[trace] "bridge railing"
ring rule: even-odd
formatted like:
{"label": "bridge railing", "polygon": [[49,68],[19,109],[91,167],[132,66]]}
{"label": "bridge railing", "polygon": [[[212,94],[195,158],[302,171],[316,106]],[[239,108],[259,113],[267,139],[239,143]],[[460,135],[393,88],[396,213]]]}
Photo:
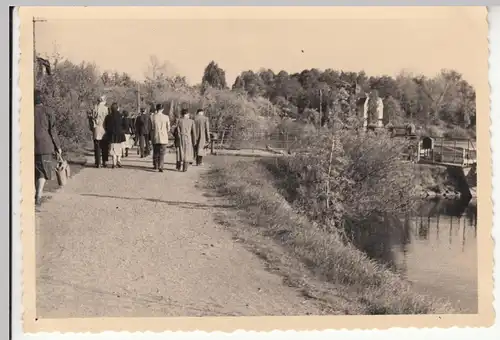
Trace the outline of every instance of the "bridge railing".
{"label": "bridge railing", "polygon": [[477,162],[477,153],[474,141],[469,139],[457,139],[433,138],[434,142],[432,148],[426,148],[422,140],[419,141],[419,148],[420,152],[419,156],[419,160],[435,163],[444,163],[462,165],[469,165]]}

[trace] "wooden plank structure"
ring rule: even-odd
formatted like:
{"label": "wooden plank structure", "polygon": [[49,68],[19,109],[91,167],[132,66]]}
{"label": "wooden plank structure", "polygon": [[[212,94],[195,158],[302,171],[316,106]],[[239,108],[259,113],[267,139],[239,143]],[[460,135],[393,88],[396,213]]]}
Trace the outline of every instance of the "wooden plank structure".
{"label": "wooden plank structure", "polygon": [[423,137],[418,142],[417,162],[423,164],[430,164],[450,166],[456,166],[469,167],[472,165],[477,163],[477,152],[474,141],[467,139],[452,139],[429,137]]}

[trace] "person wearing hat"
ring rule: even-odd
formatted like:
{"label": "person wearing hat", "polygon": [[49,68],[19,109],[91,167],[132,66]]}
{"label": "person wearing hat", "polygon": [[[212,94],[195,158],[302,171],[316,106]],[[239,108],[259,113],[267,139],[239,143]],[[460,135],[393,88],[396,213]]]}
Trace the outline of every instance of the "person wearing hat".
{"label": "person wearing hat", "polygon": [[177,170],[180,170],[182,164],[182,171],[185,172],[187,171],[189,162],[191,162],[193,158],[194,145],[196,138],[195,134],[194,121],[189,117],[189,113],[187,109],[182,109],[181,114],[182,118],[178,120],[176,127],[175,136],[177,140],[176,143],[176,166]]}
{"label": "person wearing hat", "polygon": [[141,113],[136,119],[135,123],[135,127],[136,137],[138,138],[139,146],[139,153],[141,158],[143,158],[149,154],[149,137],[151,126],[151,120],[144,108],[141,108]]}
{"label": "person wearing hat", "polygon": [[170,129],[170,120],[168,116],[163,113],[164,108],[163,104],[157,104],[155,109],[155,113],[151,116],[151,139],[153,146],[153,166],[155,170],[159,170],[159,172],[163,172],[164,162],[164,157],[166,152],[166,148],[168,143],[168,136]]}
{"label": "person wearing hat", "polygon": [[203,158],[206,154],[205,150],[210,142],[210,135],[209,122],[208,118],[204,114],[203,109],[198,109],[194,122],[195,127],[196,139],[194,147],[194,156],[196,165],[201,166],[203,162]]}
{"label": "person wearing hat", "polygon": [[39,206],[41,203],[44,186],[47,180],[51,180],[53,168],[52,165],[52,161],[54,150],[59,156],[62,153],[61,146],[55,126],[55,120],[53,115],[49,108],[43,105],[41,92],[35,89],[34,96],[34,155],[35,183],[35,205]]}
{"label": "person wearing hat", "polygon": [[125,141],[125,133],[123,127],[123,118],[121,113],[119,112],[117,103],[113,103],[111,106],[111,111],[106,117],[104,122],[105,132],[105,140],[109,143],[110,153],[112,157],[112,167],[115,168],[116,166],[121,167],[121,160],[123,144]]}
{"label": "person wearing hat", "polygon": [[[105,132],[104,125],[104,121],[109,111],[106,105],[106,96],[102,95],[99,99],[98,97],[98,102],[94,108],[92,115],[92,123],[94,150],[94,158],[96,167],[105,167],[109,157],[108,152],[108,143],[104,139]],[[101,162],[101,156],[102,158],[102,165]]]}

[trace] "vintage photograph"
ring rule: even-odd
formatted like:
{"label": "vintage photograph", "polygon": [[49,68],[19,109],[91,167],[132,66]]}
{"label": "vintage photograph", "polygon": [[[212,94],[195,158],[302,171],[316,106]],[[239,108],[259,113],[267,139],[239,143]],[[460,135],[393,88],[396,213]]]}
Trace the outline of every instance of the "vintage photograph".
{"label": "vintage photograph", "polygon": [[478,230],[492,226],[478,222],[478,143],[478,121],[490,119],[479,114],[476,98],[479,85],[484,88],[483,49],[470,47],[486,38],[472,14],[467,24],[460,11],[426,8],[386,9],[369,12],[361,8],[346,16],[291,18],[158,18],[52,14],[47,10],[30,17],[33,34],[33,159],[33,188],[36,318],[277,316],[478,314],[478,269]]}

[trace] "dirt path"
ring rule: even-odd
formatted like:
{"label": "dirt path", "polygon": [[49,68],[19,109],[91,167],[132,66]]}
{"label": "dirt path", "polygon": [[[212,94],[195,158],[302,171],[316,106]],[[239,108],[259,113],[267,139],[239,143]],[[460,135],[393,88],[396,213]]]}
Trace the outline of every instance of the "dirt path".
{"label": "dirt path", "polygon": [[214,214],[227,207],[205,196],[195,185],[205,168],[191,167],[187,173],[173,171],[174,154],[168,154],[166,158],[168,171],[161,173],[151,171],[151,157],[140,159],[132,151],[132,156],[123,160],[124,169],[84,169],[42,206],[36,214],[37,288],[37,314],[41,318],[125,316],[145,317],[153,316],[284,315],[322,314],[314,300],[306,300],[296,289],[283,285],[281,277],[267,271],[261,260],[233,240],[230,234],[214,221]]}

